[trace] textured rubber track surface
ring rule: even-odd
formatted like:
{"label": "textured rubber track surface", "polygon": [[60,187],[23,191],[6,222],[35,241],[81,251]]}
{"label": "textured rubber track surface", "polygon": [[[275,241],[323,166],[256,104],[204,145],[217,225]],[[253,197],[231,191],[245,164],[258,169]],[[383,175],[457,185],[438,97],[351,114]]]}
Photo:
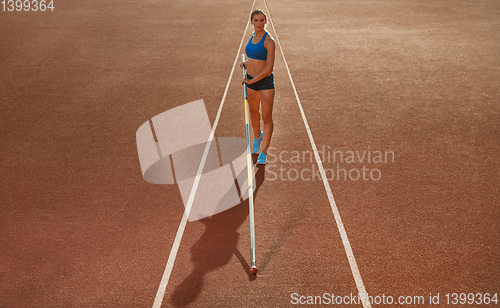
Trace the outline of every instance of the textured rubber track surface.
{"label": "textured rubber track surface", "polygon": [[[241,40],[251,9],[252,1],[56,1],[54,12],[0,12],[0,207],[0,307],[151,307],[184,209],[177,186],[150,184],[143,180],[137,155],[135,133],[138,127],[153,116],[183,104],[203,98],[211,121],[215,118]],[[500,147],[500,5],[499,1],[393,1],[296,1],[270,0],[266,1],[318,149],[326,154],[324,166],[367,292],[373,296],[424,296],[425,303],[414,307],[429,307],[429,295],[440,293],[441,306],[446,306],[446,293],[498,293],[500,289],[499,159]],[[348,295],[358,293],[324,187],[309,156],[312,150],[280,50],[276,51],[273,149],[265,167],[256,168],[255,218],[258,276],[249,276],[250,248],[247,202],[222,213],[187,225],[161,307],[290,307],[295,293],[299,296]],[[236,68],[216,132],[217,137],[245,137],[241,77]],[[378,151],[389,154],[388,161],[374,161]],[[344,154],[344,161],[332,161],[336,151]],[[257,0],[256,7],[265,8],[263,0]],[[345,159],[353,152],[354,162]]]}

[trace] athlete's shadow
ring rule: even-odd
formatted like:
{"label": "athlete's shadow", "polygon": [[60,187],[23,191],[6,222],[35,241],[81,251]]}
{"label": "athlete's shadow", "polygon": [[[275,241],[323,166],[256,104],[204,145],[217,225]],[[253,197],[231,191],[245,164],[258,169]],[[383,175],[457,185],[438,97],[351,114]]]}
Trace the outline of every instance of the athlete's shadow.
{"label": "athlete's shadow", "polygon": [[[205,224],[205,231],[198,241],[190,248],[191,256],[191,260],[194,264],[194,268],[190,275],[183,280],[181,284],[176,287],[169,301],[176,307],[185,306],[194,301],[199,295],[202,289],[204,282],[204,277],[207,273],[225,265],[229,262],[233,254],[237,257],[250,280],[256,279],[256,276],[249,273],[250,267],[244,256],[238,251],[237,246],[239,235],[238,229],[246,219],[249,213],[249,203],[248,198],[234,207],[211,217],[205,218],[198,221]],[[256,199],[257,193],[265,178],[265,168],[261,165],[257,165],[257,172],[255,176],[256,181],[254,192],[254,200]],[[255,163],[256,157],[253,157]]]}

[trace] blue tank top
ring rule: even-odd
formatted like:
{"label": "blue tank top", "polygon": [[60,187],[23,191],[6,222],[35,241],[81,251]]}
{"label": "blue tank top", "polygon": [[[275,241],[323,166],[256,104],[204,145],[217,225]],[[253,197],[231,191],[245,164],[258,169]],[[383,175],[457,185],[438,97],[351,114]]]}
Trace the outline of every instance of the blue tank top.
{"label": "blue tank top", "polygon": [[259,42],[257,44],[253,44],[252,41],[254,35],[252,35],[245,48],[245,52],[249,58],[255,59],[258,60],[267,60],[267,51],[264,46],[264,42],[266,37],[268,33],[266,32]]}

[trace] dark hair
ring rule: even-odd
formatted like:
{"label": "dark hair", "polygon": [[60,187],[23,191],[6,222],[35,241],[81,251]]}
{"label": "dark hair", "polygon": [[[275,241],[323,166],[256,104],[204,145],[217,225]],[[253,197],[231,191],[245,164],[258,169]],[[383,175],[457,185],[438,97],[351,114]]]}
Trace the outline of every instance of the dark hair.
{"label": "dark hair", "polygon": [[250,20],[252,20],[254,16],[260,14],[264,15],[264,16],[267,21],[267,16],[265,12],[261,10],[257,9],[258,10],[254,10],[251,14],[251,16]]}

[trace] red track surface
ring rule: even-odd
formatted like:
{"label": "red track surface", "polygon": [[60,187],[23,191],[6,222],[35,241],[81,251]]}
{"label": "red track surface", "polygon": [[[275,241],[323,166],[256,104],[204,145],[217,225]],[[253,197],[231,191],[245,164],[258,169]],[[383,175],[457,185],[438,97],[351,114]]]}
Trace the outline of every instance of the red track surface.
{"label": "red track surface", "polygon": [[[93,1],[56,3],[54,12],[0,12],[1,203],[0,230],[0,307],[151,307],[184,209],[177,186],[153,185],[143,180],[136,151],[135,131],[142,123],[165,110],[203,98],[213,124],[241,40],[252,1]],[[267,27],[272,35],[279,38],[314,138],[319,150],[366,153],[393,151],[395,161],[340,163],[340,169],[379,169],[380,180],[333,179],[329,181],[367,292],[373,296],[424,296],[425,304],[414,307],[429,307],[429,294],[440,296],[440,307],[447,307],[445,293],[500,293],[499,155],[500,151],[500,3],[496,1],[296,1],[268,0],[268,6],[277,34]],[[302,154],[312,151],[281,53],[278,49],[275,70],[276,83],[274,153],[283,157],[256,171],[259,184],[255,200],[258,276],[249,276],[248,204],[244,203],[226,212],[187,225],[163,302],[163,307],[291,307],[291,295],[347,295],[359,293],[321,180],[290,180],[296,170],[317,167],[313,159],[290,162],[293,150]],[[245,137],[240,71],[236,68],[215,135]],[[325,161],[324,168],[337,170],[337,163]],[[260,0],[255,7],[266,8]]]}

